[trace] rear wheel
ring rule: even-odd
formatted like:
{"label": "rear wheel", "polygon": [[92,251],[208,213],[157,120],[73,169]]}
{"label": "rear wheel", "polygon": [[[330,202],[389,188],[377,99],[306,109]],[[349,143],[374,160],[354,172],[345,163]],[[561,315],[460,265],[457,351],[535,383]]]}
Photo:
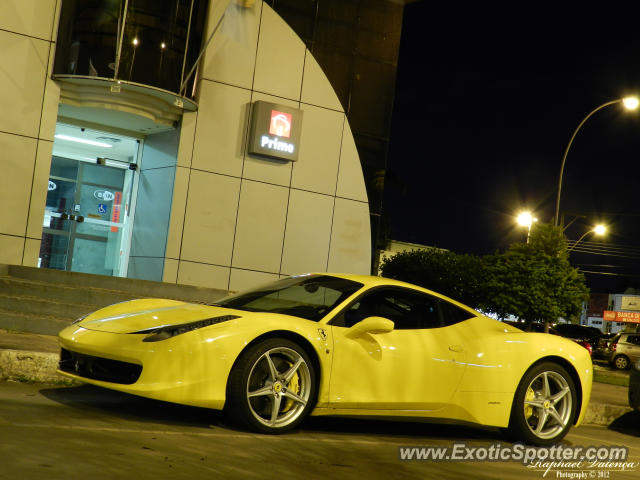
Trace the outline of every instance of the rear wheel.
{"label": "rear wheel", "polygon": [[625,370],[629,368],[630,362],[628,358],[623,355],[619,355],[614,358],[613,363],[614,367],[621,370]]}
{"label": "rear wheel", "polygon": [[555,363],[545,362],[530,369],[525,375],[521,381],[516,392],[512,409],[509,431],[512,437],[525,443],[542,446],[552,445],[560,441],[568,432],[574,419],[577,406],[577,395],[573,379],[565,369]]}
{"label": "rear wheel", "polygon": [[286,339],[272,338],[255,345],[241,355],[231,373],[228,384],[226,409],[236,420],[253,430],[268,433],[278,433],[292,429],[304,419],[313,406],[316,396],[315,372],[311,361],[304,349],[297,344]]}

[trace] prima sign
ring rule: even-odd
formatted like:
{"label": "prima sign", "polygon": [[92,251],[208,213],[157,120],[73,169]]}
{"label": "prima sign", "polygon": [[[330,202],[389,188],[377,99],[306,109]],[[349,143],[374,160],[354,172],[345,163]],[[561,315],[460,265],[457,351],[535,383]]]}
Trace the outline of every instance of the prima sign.
{"label": "prima sign", "polygon": [[284,160],[297,161],[298,155],[303,111],[297,109],[262,101],[257,101],[252,104],[251,125],[248,146],[248,153],[255,155]]}
{"label": "prima sign", "polygon": [[260,145],[265,148],[278,151],[290,153],[290,154],[294,153],[295,148],[294,145],[280,140],[276,137],[272,138],[266,135],[262,135]]}

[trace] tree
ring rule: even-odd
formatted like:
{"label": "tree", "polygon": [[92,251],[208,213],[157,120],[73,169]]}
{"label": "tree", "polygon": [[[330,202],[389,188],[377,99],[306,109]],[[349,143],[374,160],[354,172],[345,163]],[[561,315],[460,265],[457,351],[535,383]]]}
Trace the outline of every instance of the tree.
{"label": "tree", "polygon": [[434,249],[402,252],[384,261],[381,268],[383,276],[413,283],[438,292],[482,311],[494,313],[504,318],[513,315],[530,322],[536,321],[555,322],[559,317],[570,318],[578,316],[589,293],[583,275],[569,264],[566,241],[561,228],[548,224],[536,224],[530,235],[529,243],[515,243],[505,252],[482,257]]}
{"label": "tree", "polygon": [[583,275],[569,264],[566,241],[561,228],[550,224],[536,224],[530,235],[529,243],[515,243],[506,252],[484,257],[484,262],[486,278],[484,299],[479,308],[504,316],[511,314],[530,322],[534,321],[555,322],[559,317],[570,318],[580,314],[583,302],[588,298],[589,292]]}
{"label": "tree", "polygon": [[472,307],[478,306],[482,299],[479,291],[482,280],[482,273],[483,267],[481,258],[473,255],[463,255],[439,249],[422,249],[424,250],[405,251],[383,261],[381,268],[382,276],[412,283],[430,289],[459,301]]}

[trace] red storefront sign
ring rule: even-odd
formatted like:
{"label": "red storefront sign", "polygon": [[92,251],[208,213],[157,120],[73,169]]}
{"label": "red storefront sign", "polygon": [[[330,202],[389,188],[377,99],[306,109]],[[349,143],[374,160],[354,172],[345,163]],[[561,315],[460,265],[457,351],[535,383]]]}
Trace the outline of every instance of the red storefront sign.
{"label": "red storefront sign", "polygon": [[640,323],[640,312],[633,312],[611,311],[605,310],[603,314],[603,319],[606,321],[611,321],[631,323]]}

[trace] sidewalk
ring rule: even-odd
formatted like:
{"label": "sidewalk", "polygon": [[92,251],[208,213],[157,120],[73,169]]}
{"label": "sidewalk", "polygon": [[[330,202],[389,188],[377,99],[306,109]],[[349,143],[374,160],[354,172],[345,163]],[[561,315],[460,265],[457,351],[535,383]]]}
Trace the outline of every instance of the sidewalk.
{"label": "sidewalk", "polygon": [[[59,348],[56,336],[41,335],[25,333],[17,333],[4,330],[0,330],[0,381],[8,380],[50,383],[69,383],[67,378],[56,374],[59,355]],[[588,424],[609,425],[616,419],[631,410],[628,404],[628,391],[627,387],[594,382],[590,401],[584,422]]]}

